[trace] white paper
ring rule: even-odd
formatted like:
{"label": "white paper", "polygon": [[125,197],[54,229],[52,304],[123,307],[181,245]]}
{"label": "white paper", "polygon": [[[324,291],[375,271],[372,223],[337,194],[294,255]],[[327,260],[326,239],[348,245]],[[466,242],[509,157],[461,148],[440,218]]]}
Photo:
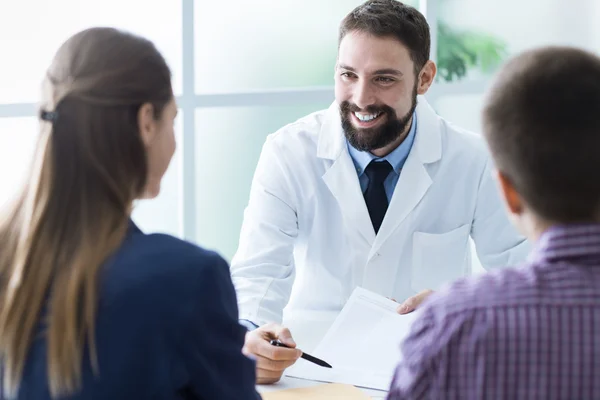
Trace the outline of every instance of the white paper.
{"label": "white paper", "polygon": [[417,315],[416,311],[406,315],[399,315],[396,311],[398,303],[364,289],[356,288],[329,330],[311,355],[328,362],[333,368],[324,368],[302,359],[286,371],[286,375],[299,378],[325,382],[345,383],[367,388],[382,390],[388,390],[397,364],[400,359],[399,345],[409,332],[411,323]]}

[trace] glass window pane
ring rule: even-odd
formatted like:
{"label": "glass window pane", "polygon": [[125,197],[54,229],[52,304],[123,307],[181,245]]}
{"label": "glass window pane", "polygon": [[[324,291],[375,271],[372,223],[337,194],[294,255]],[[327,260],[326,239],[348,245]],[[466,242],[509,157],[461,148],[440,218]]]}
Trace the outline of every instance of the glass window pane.
{"label": "glass window pane", "polygon": [[[0,76],[0,103],[37,102],[39,95],[40,82],[55,52],[63,41],[78,31],[93,26],[111,26],[127,30],[144,36],[153,41],[166,58],[173,72],[174,89],[178,95],[181,91],[182,57],[182,45],[181,0],[158,0],[154,1],[134,0],[106,0],[99,2],[72,0],[26,0],[24,1],[11,1],[0,13],[0,47],[2,51],[2,64]],[[7,6],[9,12],[4,12]]]}
{"label": "glass window pane", "polygon": [[490,77],[498,63],[523,50],[538,46],[552,44],[574,45],[597,51],[600,47],[600,29],[597,23],[600,13],[600,3],[589,0],[575,0],[567,2],[559,0],[533,0],[525,2],[518,0],[508,0],[501,2],[494,2],[474,0],[439,0],[438,43],[438,67],[442,74],[449,72],[454,81],[464,79],[476,79]]}
{"label": "glass window pane", "polygon": [[[29,170],[31,158],[34,152],[39,127],[37,118],[31,117],[21,118],[0,118],[0,207],[4,206],[18,191],[21,187]],[[181,151],[178,149],[168,170],[162,182],[161,193],[156,199],[141,201],[137,203],[132,216],[140,228],[147,232],[163,232],[182,237],[182,228],[179,215],[180,211],[181,186],[180,181],[180,158]],[[175,129],[178,142],[180,141],[182,129],[181,111],[177,118]]]}
{"label": "glass window pane", "polygon": [[196,121],[197,203],[198,241],[201,245],[214,249],[230,261],[237,248],[243,213],[247,204],[252,179],[261,150],[267,135],[307,114],[329,106],[329,102],[308,106],[297,106],[220,108],[198,109],[196,113]]}
{"label": "glass window pane", "polygon": [[464,93],[466,94],[447,95],[439,96],[433,105],[437,113],[443,116],[456,125],[468,130],[479,133],[481,132],[481,113],[483,105],[484,97],[483,93],[484,89],[482,88],[482,93],[472,94]]}
{"label": "glass window pane", "polygon": [[600,2],[588,0],[575,0],[567,2],[559,0],[534,0],[523,2],[519,0],[508,0],[501,2],[494,2],[475,0],[438,0],[438,79],[431,89],[428,97],[431,103],[442,116],[462,127],[479,132],[481,128],[481,112],[484,94],[499,66],[510,57],[524,50],[546,45],[573,45],[596,52],[600,49],[600,26],[597,22],[600,17]]}
{"label": "glass window pane", "polygon": [[[195,65],[197,93],[216,93],[287,87],[300,87],[333,84],[333,70],[336,58],[338,27],[345,15],[365,0],[305,0],[301,2],[294,0],[237,0],[225,2],[196,0],[195,5]],[[418,0],[409,0],[408,4],[416,5]]]}
{"label": "glass window pane", "polygon": [[175,130],[177,145],[175,153],[167,171],[161,182],[161,190],[159,196],[153,199],[138,201],[135,206],[132,216],[133,219],[145,233],[158,232],[170,234],[182,238],[183,236],[183,229],[181,216],[182,206],[182,187],[181,183],[182,165],[182,150],[180,145],[183,131],[183,113],[180,109],[175,121]]}
{"label": "glass window pane", "polygon": [[0,207],[4,207],[9,200],[11,200],[21,187],[23,183],[30,166],[30,162],[35,149],[35,145],[38,132],[38,123],[36,118],[32,117],[21,117],[17,118],[0,118]]}

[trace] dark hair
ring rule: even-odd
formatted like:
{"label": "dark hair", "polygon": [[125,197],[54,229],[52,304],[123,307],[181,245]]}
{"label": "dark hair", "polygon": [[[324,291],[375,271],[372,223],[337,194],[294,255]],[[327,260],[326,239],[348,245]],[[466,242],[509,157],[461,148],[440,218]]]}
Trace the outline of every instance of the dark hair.
{"label": "dark hair", "polygon": [[525,52],[511,60],[504,66],[488,94],[483,114],[484,133],[497,167],[511,182],[528,206],[540,217],[555,223],[589,222],[600,218],[600,118],[600,58],[583,50],[567,47],[546,47]]}
{"label": "dark hair", "polygon": [[340,24],[338,46],[349,32],[356,31],[364,32],[379,37],[393,37],[399,41],[408,48],[412,60],[417,74],[430,58],[430,33],[429,26],[425,18],[419,11],[412,7],[395,0],[368,0],[349,13]]}
{"label": "dark hair", "polygon": [[[164,107],[173,99],[170,72],[166,62],[151,42],[140,37],[110,28],[93,28],[75,34],[60,47],[47,73],[40,110],[40,133],[30,175],[15,204],[0,220],[0,352],[2,356],[2,398],[16,396],[30,346],[34,341],[40,318],[44,317],[47,343],[48,387],[53,398],[75,392],[79,386],[85,349],[96,372],[98,368],[94,339],[99,269],[122,242],[128,226],[128,220],[133,201],[142,194],[147,178],[146,152],[140,133],[137,116],[141,105],[152,104],[156,120],[162,116]],[[49,295],[49,307],[44,307]]]}

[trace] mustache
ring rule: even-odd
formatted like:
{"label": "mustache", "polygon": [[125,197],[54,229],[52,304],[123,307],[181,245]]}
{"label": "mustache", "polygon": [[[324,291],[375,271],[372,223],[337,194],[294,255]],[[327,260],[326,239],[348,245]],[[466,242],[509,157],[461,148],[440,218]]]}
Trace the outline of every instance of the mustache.
{"label": "mustache", "polygon": [[371,114],[380,113],[386,113],[391,114],[395,111],[389,106],[385,105],[370,105],[363,109],[359,107],[355,104],[347,101],[343,101],[340,105],[340,110],[345,114],[352,112],[365,112]]}

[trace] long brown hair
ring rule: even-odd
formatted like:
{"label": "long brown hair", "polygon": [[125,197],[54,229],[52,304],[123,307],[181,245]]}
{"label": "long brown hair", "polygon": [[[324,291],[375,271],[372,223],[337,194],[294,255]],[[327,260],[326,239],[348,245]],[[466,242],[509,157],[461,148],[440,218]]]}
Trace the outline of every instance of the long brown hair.
{"label": "long brown hair", "polygon": [[[40,133],[29,179],[12,206],[2,216],[0,223],[0,356],[2,361],[4,397],[14,397],[17,393],[28,352],[39,332],[47,342],[48,383],[51,396],[56,397],[75,392],[81,384],[82,362],[90,362],[97,373],[99,367],[94,345],[95,318],[100,267],[122,242],[126,233],[132,202],[143,193],[147,176],[147,159],[138,124],[138,111],[143,104],[152,103],[156,119],[160,118],[163,109],[172,99],[171,75],[166,62],[151,42],[137,36],[110,28],[92,28],[72,36],[58,50],[44,80],[40,112],[45,114],[40,123]],[[86,344],[89,348],[90,360],[82,360]]]}

